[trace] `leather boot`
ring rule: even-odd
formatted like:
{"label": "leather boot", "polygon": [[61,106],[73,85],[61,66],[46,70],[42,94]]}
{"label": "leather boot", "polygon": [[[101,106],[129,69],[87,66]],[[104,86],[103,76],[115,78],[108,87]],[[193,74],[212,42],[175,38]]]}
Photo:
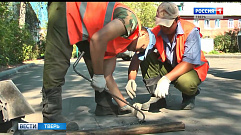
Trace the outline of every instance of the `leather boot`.
{"label": "leather boot", "polygon": [[166,102],[165,98],[159,99],[161,98],[156,98],[154,94],[155,88],[156,90],[156,85],[151,85],[153,86],[146,86],[149,93],[152,94],[149,100],[149,101],[146,102],[142,104],[142,108],[141,109],[145,111],[153,111],[158,110],[162,108],[166,108]]}
{"label": "leather boot", "polygon": [[115,105],[112,101],[112,96],[104,90],[105,91],[101,92],[95,91],[95,102],[97,103],[95,111],[95,115],[98,116],[113,115],[119,114],[118,113],[118,105]]}
{"label": "leather boot", "polygon": [[183,93],[182,92],[183,101],[182,99],[181,109],[184,110],[190,110],[194,109],[195,105],[195,96],[197,96],[200,92],[198,89],[197,92],[193,95],[190,96]]}
{"label": "leather boot", "polygon": [[62,113],[62,88],[60,87],[54,87],[56,88],[46,90],[46,89],[43,88],[42,92],[43,96],[42,100],[43,106],[42,112],[43,116],[43,123],[66,123],[66,130],[69,131],[75,131],[79,130],[79,127],[77,123],[75,122],[73,122],[64,117],[61,113]]}

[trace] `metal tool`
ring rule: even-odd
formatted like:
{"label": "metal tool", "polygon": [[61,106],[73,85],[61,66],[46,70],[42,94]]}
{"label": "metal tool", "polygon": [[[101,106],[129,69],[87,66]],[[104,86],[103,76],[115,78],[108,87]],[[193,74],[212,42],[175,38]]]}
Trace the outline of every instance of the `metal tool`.
{"label": "metal tool", "polygon": [[[128,105],[133,108],[137,111],[141,113],[143,117],[142,120],[139,120],[139,123],[141,123],[145,122],[145,114],[139,109],[135,107],[127,102],[123,100],[117,96],[113,94],[109,91],[105,89],[105,91],[114,97],[118,99]],[[80,60],[83,56],[85,52],[83,51],[82,51],[77,59],[74,63],[73,65],[73,69],[77,74],[85,79],[90,82],[93,82],[91,80],[82,74],[80,73],[76,70],[76,66],[77,66]]]}
{"label": "metal tool", "polygon": [[[14,134],[23,132],[18,130],[18,123],[20,123],[22,122],[22,118],[26,117],[24,116],[26,115],[34,113],[35,111],[30,104],[29,104],[20,91],[13,82],[12,80],[3,80],[5,81],[0,81],[0,124],[5,125],[5,127],[7,130],[8,128],[7,133],[12,133]],[[5,129],[0,127],[0,131]],[[8,124],[8,123],[11,123],[9,127]]]}

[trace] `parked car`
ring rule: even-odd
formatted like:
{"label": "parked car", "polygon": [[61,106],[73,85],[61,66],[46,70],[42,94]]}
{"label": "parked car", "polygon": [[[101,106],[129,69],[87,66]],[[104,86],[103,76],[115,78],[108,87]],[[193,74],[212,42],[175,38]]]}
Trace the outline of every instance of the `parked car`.
{"label": "parked car", "polygon": [[121,58],[125,61],[130,61],[135,53],[136,52],[130,51],[126,50],[128,51],[122,52],[124,53],[119,53],[117,56],[117,58]]}

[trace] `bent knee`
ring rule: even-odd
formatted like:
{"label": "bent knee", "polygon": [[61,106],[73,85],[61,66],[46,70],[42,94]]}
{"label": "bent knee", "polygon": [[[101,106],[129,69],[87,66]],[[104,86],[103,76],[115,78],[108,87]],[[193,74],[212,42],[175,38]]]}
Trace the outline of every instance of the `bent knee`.
{"label": "bent knee", "polygon": [[196,80],[192,78],[186,78],[184,79],[180,79],[180,80],[178,79],[174,86],[175,87],[183,93],[187,95],[194,95],[197,91],[199,83],[200,85],[200,80]]}

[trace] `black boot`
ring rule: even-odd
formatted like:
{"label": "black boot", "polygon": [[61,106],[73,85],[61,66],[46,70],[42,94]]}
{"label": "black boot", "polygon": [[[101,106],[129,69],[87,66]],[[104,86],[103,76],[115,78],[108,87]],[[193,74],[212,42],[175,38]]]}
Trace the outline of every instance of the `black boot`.
{"label": "black boot", "polygon": [[43,89],[42,93],[43,95],[42,101],[43,105],[42,113],[43,115],[43,123],[66,123],[66,130],[69,131],[75,131],[79,130],[79,127],[77,123],[75,122],[70,121],[61,114],[62,112],[62,91],[61,87],[56,87],[56,88],[45,90],[47,89]]}
{"label": "black boot", "polygon": [[158,110],[162,108],[166,108],[166,102],[165,98],[161,98],[163,99],[155,97],[155,95],[153,94],[156,88],[156,84],[151,86],[146,86],[147,89],[150,94],[152,94],[149,100],[149,101],[146,102],[142,104],[142,108],[141,109],[145,111],[154,111]]}
{"label": "black boot", "polygon": [[183,101],[182,99],[181,109],[184,110],[190,110],[194,109],[195,105],[195,96],[197,96],[200,92],[198,89],[197,92],[193,95],[190,96],[183,93],[182,92]]}
{"label": "black boot", "polygon": [[95,113],[96,116],[114,115],[118,114],[118,105],[115,105],[112,101],[112,96],[108,93],[105,91],[101,92],[95,91],[95,102],[97,103]]}

